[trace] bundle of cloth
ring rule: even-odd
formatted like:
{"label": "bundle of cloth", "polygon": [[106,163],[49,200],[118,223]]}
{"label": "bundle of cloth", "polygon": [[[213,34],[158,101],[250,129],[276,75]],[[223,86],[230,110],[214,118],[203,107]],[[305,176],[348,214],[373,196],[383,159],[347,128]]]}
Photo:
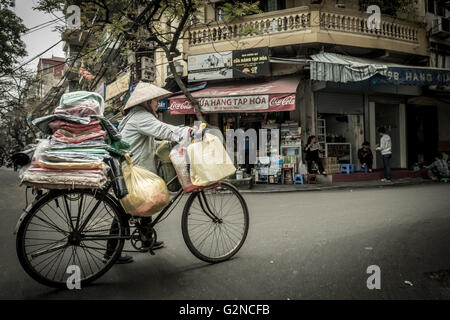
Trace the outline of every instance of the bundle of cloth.
{"label": "bundle of cloth", "polygon": [[36,119],[32,122],[42,131],[51,136],[39,143],[32,161],[32,165],[23,175],[21,183],[32,186],[48,189],[86,188],[100,188],[107,182],[107,167],[104,160],[110,158],[110,151],[118,151],[110,146],[129,147],[126,143],[121,140],[120,132],[103,116],[104,105],[103,98],[94,92],[78,91],[64,94],[61,98],[59,105],[51,115]]}

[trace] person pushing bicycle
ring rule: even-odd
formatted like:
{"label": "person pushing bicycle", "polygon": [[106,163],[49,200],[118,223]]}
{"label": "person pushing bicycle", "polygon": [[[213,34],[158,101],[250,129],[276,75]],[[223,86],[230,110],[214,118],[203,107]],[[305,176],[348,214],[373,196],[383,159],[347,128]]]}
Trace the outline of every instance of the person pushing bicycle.
{"label": "person pushing bicycle", "polygon": [[[192,128],[171,125],[158,120],[157,110],[159,101],[171,95],[172,93],[155,85],[141,81],[137,85],[132,93],[123,110],[124,117],[119,126],[122,138],[130,144],[130,153],[133,164],[141,166],[154,173],[157,174],[155,156],[156,145],[155,139],[167,140],[179,143],[185,139],[189,139],[192,135],[196,133]],[[132,257],[127,255],[123,255],[118,259],[117,263],[128,263],[133,261]],[[164,246],[164,241],[157,241],[151,249],[158,249]],[[143,218],[148,223],[152,222],[152,217]]]}

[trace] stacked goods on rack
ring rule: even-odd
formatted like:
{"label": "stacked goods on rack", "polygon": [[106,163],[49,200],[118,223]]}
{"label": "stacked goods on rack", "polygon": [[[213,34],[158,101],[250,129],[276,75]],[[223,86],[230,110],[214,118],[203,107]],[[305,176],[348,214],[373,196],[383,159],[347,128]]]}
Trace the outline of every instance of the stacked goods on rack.
{"label": "stacked goods on rack", "polygon": [[294,122],[288,122],[281,124],[281,145],[295,145],[301,143],[301,128],[298,123]]}
{"label": "stacked goods on rack", "polygon": [[327,157],[329,158],[324,158],[322,159],[324,168],[327,173],[330,174],[336,174],[340,173],[340,165],[338,162],[336,157]]}
{"label": "stacked goods on rack", "polygon": [[40,141],[33,158],[32,166],[23,174],[22,183],[30,186],[51,189],[86,188],[101,188],[107,180],[104,160],[110,158],[108,150],[112,141],[120,141],[120,135],[110,123],[103,116],[103,98],[95,93],[81,91],[64,94],[61,99],[60,104],[55,110],[54,114],[34,120],[33,123],[46,133],[51,134],[51,139]]}

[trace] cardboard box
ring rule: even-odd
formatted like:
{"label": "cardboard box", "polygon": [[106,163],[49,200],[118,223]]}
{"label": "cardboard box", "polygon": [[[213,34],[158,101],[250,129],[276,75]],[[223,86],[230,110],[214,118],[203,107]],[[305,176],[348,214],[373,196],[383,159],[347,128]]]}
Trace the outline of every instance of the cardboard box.
{"label": "cardboard box", "polygon": [[338,164],[331,164],[324,166],[324,168],[328,174],[336,174],[340,173],[340,165]]}
{"label": "cardboard box", "polygon": [[329,158],[324,158],[322,159],[323,163],[324,166],[331,165],[337,165],[338,163],[338,162],[336,157],[327,157]]}

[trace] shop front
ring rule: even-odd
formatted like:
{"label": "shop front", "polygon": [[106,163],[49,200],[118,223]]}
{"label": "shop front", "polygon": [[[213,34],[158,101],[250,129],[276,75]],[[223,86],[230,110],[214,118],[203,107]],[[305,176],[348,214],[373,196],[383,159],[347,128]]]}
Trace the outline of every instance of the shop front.
{"label": "shop front", "polygon": [[313,97],[311,105],[316,122],[306,130],[317,135],[325,150],[324,157],[337,157],[340,164],[349,163],[359,165],[357,151],[363,141],[368,141],[374,153],[374,168],[382,168],[381,156],[374,150],[379,141],[378,128],[385,127],[392,140],[392,154],[391,167],[396,168],[411,168],[418,162],[426,162],[442,145],[437,142],[444,139],[437,136],[443,131],[438,124],[438,113],[443,107],[437,109],[435,103],[429,102],[425,105],[423,99],[425,88],[432,86],[444,86],[450,84],[450,70],[407,66],[328,53],[322,53],[312,57],[311,68],[311,89]]}
{"label": "shop front", "polygon": [[[235,162],[238,168],[238,177],[246,178],[253,178],[255,182],[268,183],[293,183],[294,176],[298,171],[302,160],[301,149],[301,128],[295,118],[296,102],[296,92],[300,79],[292,78],[282,78],[277,80],[267,81],[245,81],[211,85],[204,89],[193,93],[193,97],[197,98],[206,119],[209,123],[219,128],[229,145],[231,138],[234,154]],[[185,115],[187,124],[192,126],[195,120],[194,108],[184,95],[170,97],[170,115]]]}

